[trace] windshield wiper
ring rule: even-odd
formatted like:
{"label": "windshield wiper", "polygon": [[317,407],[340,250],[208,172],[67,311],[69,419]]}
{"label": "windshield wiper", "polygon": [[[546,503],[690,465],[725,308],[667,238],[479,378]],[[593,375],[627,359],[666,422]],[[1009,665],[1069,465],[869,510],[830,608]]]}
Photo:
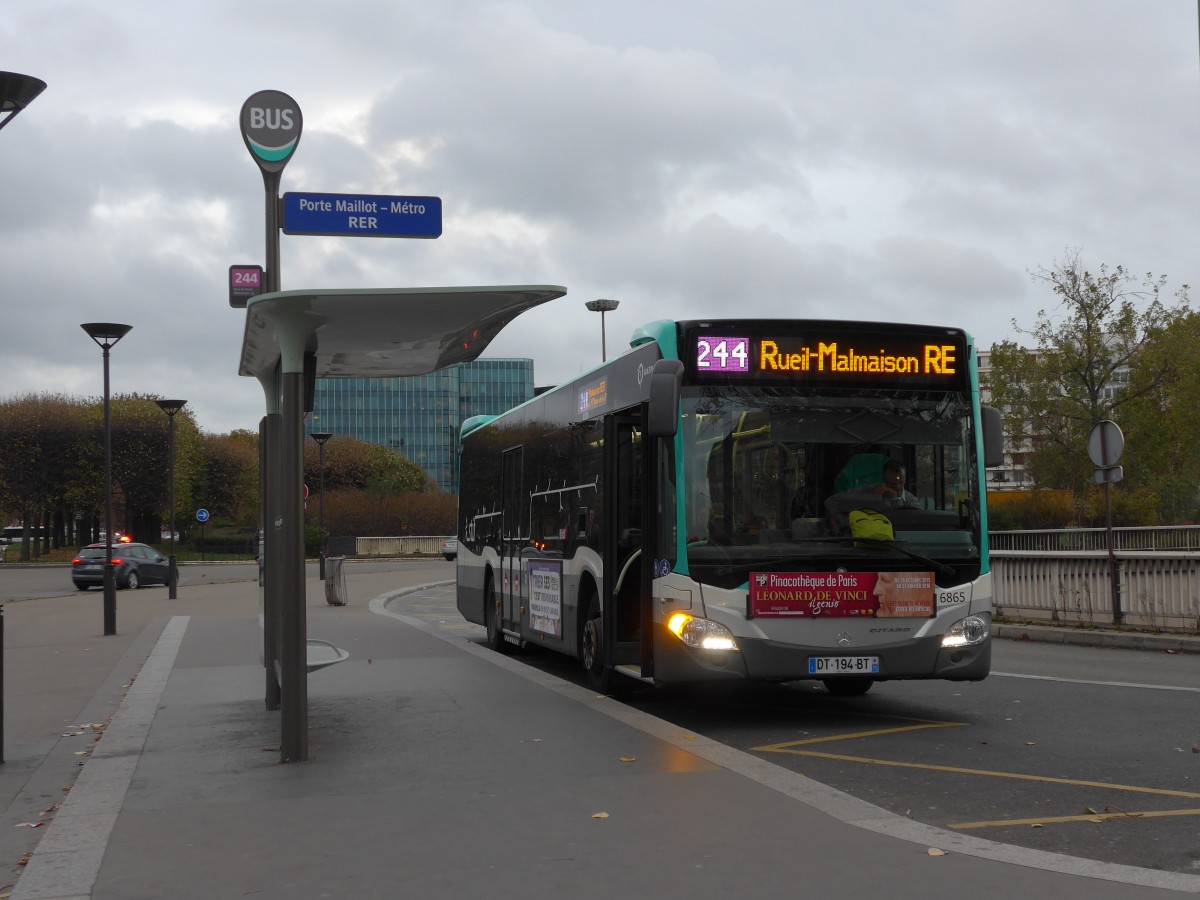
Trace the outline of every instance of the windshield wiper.
{"label": "windshield wiper", "polygon": [[858,537],[836,537],[831,539],[839,542],[850,541],[857,543],[865,542],[877,546],[883,546],[896,550],[921,563],[933,567],[941,575],[948,578],[953,577],[956,573],[955,569],[949,565],[917,553],[900,544],[894,540],[880,538]]}
{"label": "windshield wiper", "polygon": [[[865,543],[895,550],[919,562],[932,568],[942,577],[951,578],[956,575],[956,571],[952,566],[917,553],[890,539],[830,535],[820,537],[795,540],[791,543],[811,544],[816,543],[844,543],[853,542],[857,544]],[[743,571],[750,571],[762,566],[766,560],[755,560],[755,562],[721,567],[716,570],[716,574],[725,575]],[[811,557],[794,557],[782,559],[771,559],[771,564],[811,561]]]}

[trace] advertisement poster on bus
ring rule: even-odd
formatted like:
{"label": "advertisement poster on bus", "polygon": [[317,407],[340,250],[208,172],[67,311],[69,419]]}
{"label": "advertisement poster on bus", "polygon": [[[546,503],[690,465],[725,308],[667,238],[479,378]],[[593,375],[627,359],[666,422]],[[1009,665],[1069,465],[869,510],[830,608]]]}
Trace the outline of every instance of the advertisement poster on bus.
{"label": "advertisement poster on bus", "polygon": [[529,604],[530,626],[533,630],[556,637],[562,638],[562,567],[561,562],[530,560],[527,564],[529,579]]}
{"label": "advertisement poster on bus", "polygon": [[752,573],[749,582],[750,615],[757,617],[871,617],[884,618],[933,616],[935,608],[935,586],[933,572],[849,572]]}

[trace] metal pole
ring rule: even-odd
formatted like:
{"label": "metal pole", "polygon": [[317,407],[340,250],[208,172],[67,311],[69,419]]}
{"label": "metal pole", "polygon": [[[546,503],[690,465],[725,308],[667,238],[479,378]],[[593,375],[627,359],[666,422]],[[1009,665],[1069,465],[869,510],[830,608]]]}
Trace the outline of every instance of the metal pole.
{"label": "metal pole", "polygon": [[176,496],[175,491],[175,437],[174,414],[168,412],[169,428],[169,444],[170,516],[168,527],[170,532],[169,557],[169,599],[177,599],[177,561],[175,543]]}
{"label": "metal pole", "polygon": [[1113,620],[1115,625],[1122,625],[1124,616],[1122,609],[1119,572],[1115,558],[1111,508],[1111,482],[1105,481],[1105,509],[1108,559],[1110,571],[1112,598]]}
{"label": "metal pole", "polygon": [[116,634],[116,601],[112,554],[112,535],[113,531],[112,508],[111,441],[110,378],[109,365],[110,351],[107,344],[102,346],[103,364],[104,442],[105,459],[104,471],[106,523],[106,557],[103,578],[103,634],[107,636]]}
{"label": "metal pole", "polygon": [[182,400],[156,400],[157,405],[167,414],[169,421],[168,435],[169,449],[169,493],[170,497],[169,534],[170,545],[168,585],[169,589],[169,599],[177,599],[178,572],[175,545],[176,502],[175,485],[175,432],[174,417],[187,403]]}
{"label": "metal pole", "polygon": [[282,372],[280,454],[279,551],[282,592],[280,662],[281,674],[281,763],[305,761],[308,757],[307,643],[303,521],[303,433],[304,377],[302,372]]}
{"label": "metal pole", "polygon": [[602,361],[606,361],[606,330],[605,319],[606,313],[602,309],[601,313],[602,323]]}
{"label": "metal pole", "polygon": [[326,553],[323,510],[324,482],[324,464],[323,460],[324,448],[324,440],[319,443],[319,489],[320,493],[319,502],[319,535],[320,539],[319,574],[320,579],[323,583],[326,578]]}

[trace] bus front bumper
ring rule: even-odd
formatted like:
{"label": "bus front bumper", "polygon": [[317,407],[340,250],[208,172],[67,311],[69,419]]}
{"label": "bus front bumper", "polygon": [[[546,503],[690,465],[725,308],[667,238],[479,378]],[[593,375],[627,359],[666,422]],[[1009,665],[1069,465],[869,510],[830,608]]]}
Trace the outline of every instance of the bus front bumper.
{"label": "bus front bumper", "polygon": [[991,636],[977,644],[945,648],[940,634],[903,644],[857,652],[825,647],[784,644],[770,640],[739,637],[737,651],[696,650],[685,645],[664,628],[657,633],[653,679],[660,684],[739,679],[773,682],[835,678],[840,676],[827,673],[818,675],[809,673],[809,658],[847,656],[876,656],[879,661],[879,672],[868,676],[877,680],[912,679],[981,680],[989,674],[991,666]]}

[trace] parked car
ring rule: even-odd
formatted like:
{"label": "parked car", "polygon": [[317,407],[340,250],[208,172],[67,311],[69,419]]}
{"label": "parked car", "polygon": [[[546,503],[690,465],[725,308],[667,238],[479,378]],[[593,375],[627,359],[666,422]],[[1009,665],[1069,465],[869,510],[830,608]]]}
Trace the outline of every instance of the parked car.
{"label": "parked car", "polygon": [[456,559],[458,546],[457,538],[449,538],[441,542],[441,548],[440,552],[447,561],[451,561]]}
{"label": "parked car", "polygon": [[[113,545],[114,578],[117,587],[133,589],[150,584],[168,584],[169,564],[168,558],[149,545],[131,542]],[[103,586],[106,547],[104,543],[95,543],[82,548],[72,562],[72,580],[77,589],[86,590],[92,586]]]}

